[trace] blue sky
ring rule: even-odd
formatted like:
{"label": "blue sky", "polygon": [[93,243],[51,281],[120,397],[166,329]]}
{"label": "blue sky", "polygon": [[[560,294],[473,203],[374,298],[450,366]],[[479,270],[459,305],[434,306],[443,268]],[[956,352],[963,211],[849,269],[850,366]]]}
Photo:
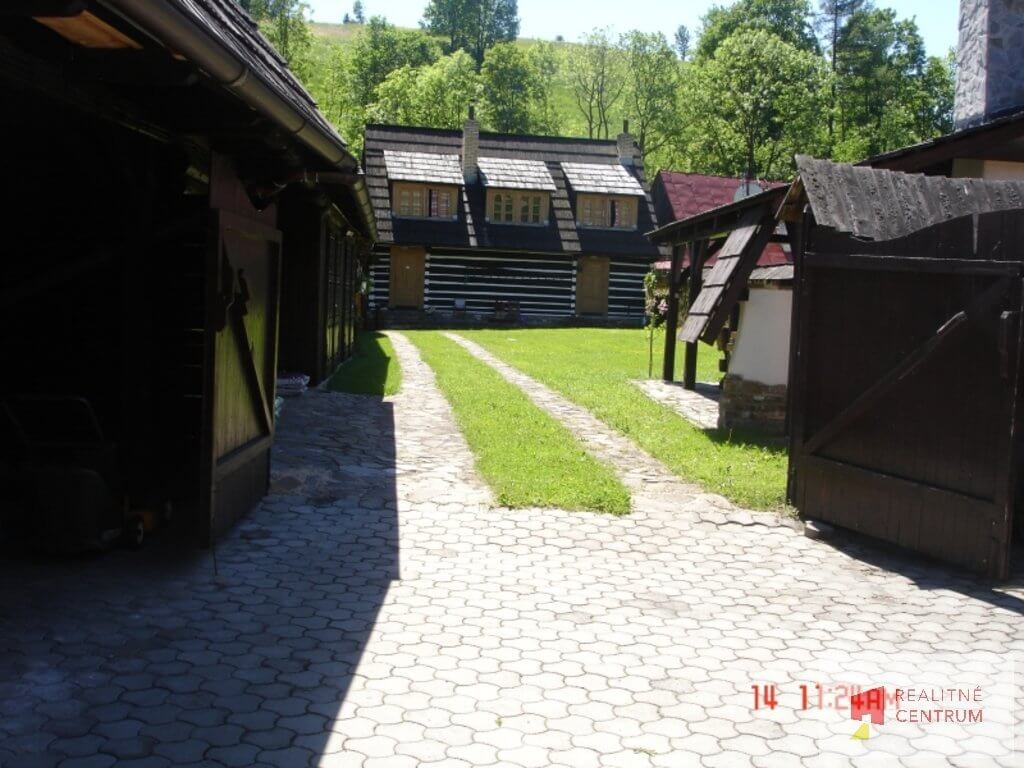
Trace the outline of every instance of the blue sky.
{"label": "blue sky", "polygon": [[[670,38],[679,24],[686,24],[693,32],[699,25],[699,19],[708,8],[716,3],[712,0],[590,0],[584,3],[577,0],[518,0],[522,36],[550,39],[562,34],[567,40],[575,40],[594,27],[611,27],[616,33],[636,28],[646,31],[662,31]],[[900,17],[915,17],[930,53],[941,54],[957,43],[958,0],[876,0],[876,6],[894,8]],[[421,17],[427,0],[363,0],[367,15],[384,15],[393,23],[403,26],[415,26]],[[351,7],[350,0],[308,0],[315,21],[338,22]],[[728,0],[718,0],[717,4],[728,4]]]}

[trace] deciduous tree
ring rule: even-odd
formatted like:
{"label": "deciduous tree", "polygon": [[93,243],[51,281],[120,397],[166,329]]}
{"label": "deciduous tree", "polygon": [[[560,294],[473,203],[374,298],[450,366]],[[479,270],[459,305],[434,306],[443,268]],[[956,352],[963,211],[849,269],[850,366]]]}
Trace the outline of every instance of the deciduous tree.
{"label": "deciduous tree", "polygon": [[448,53],[461,49],[469,51],[478,64],[482,65],[486,51],[496,43],[514,41],[518,35],[519,29],[518,9],[516,0],[430,0],[424,14],[422,25],[432,33],[445,37],[448,41],[447,48]]}
{"label": "deciduous tree", "polygon": [[739,30],[765,30],[775,35],[796,48],[810,52],[818,52],[819,46],[812,25],[812,15],[809,0],[739,0],[730,6],[713,6],[702,19],[702,27],[695,53],[696,59],[706,59],[711,57],[723,41]]}
{"label": "deciduous tree", "polygon": [[352,43],[349,64],[348,86],[351,90],[353,102],[362,109],[374,101],[376,88],[383,82],[389,73],[403,66],[416,67],[433,63],[439,58],[441,53],[437,44],[421,32],[398,29],[381,17],[373,16]]}
{"label": "deciduous tree", "polygon": [[642,156],[646,159],[648,154],[658,150],[670,141],[677,132],[678,114],[679,63],[673,51],[661,33],[647,33],[632,31],[623,36],[620,43],[624,53],[628,85],[627,92],[628,113],[633,122],[633,127]]}
{"label": "deciduous tree", "polygon": [[766,30],[741,29],[721,42],[711,59],[688,71],[684,110],[689,153],[703,159],[704,165],[696,170],[757,178],[784,176],[791,172],[793,155],[799,152],[813,153],[821,147],[822,135],[819,121],[828,74],[822,57],[799,49]]}
{"label": "deciduous tree", "polygon": [[531,131],[533,106],[539,86],[536,73],[525,53],[515,43],[498,43],[487,51],[481,70],[482,109],[485,122],[497,132],[524,133]]}
{"label": "deciduous tree", "polygon": [[593,30],[581,43],[570,50],[568,65],[570,83],[576,105],[583,119],[589,138],[608,138],[610,131],[611,112],[622,96],[625,85],[625,79],[621,52],[612,41],[607,30]]}
{"label": "deciduous tree", "polygon": [[404,66],[390,73],[378,88],[376,101],[368,110],[371,119],[382,122],[442,128],[456,128],[462,125],[469,105],[479,98],[480,82],[475,63],[469,54],[462,50],[441,58],[433,64],[419,67]]}

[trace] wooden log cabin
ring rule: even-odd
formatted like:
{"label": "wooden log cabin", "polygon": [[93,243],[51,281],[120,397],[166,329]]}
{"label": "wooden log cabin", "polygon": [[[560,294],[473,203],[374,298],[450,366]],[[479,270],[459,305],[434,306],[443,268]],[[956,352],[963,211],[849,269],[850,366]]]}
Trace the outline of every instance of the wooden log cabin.
{"label": "wooden log cabin", "polygon": [[644,317],[643,275],[660,252],[642,234],[657,225],[636,144],[626,131],[615,140],[605,141],[481,132],[472,114],[461,131],[370,125],[365,130],[364,161],[379,234],[373,270],[372,301],[382,324],[444,324],[504,321],[529,323],[642,324]]}
{"label": "wooden log cabin", "polygon": [[211,543],[267,491],[278,364],[321,378],[350,352],[356,319],[355,292],[367,265],[376,225],[358,162],[251,20],[233,0],[43,0],[0,3],[0,92],[8,194],[3,245],[5,276],[0,292],[4,373],[0,392],[0,507],[5,529],[43,538],[100,541],[116,530],[126,510],[172,504],[177,525],[202,545]]}

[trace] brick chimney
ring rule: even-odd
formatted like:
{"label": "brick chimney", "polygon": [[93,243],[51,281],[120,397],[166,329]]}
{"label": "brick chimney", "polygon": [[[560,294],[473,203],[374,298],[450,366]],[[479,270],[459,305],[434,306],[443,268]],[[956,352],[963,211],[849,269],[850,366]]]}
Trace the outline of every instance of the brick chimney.
{"label": "brick chimney", "polygon": [[629,124],[628,120],[623,120],[623,132],[617,136],[617,151],[620,163],[627,166],[631,166],[635,164],[635,143],[633,138],[629,132]]}
{"label": "brick chimney", "polygon": [[961,0],[954,119],[955,129],[959,130],[973,126],[1018,109],[1024,109],[1024,0]]}
{"label": "brick chimney", "polygon": [[470,104],[468,118],[463,127],[462,166],[465,183],[475,183],[478,176],[479,136],[479,124],[475,118],[475,106]]}

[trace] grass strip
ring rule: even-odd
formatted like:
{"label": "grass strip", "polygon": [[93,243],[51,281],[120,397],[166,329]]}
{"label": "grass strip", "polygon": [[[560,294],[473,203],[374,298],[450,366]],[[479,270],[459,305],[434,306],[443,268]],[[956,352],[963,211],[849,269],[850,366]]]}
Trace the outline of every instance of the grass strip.
{"label": "grass strip", "polygon": [[415,331],[406,333],[435,374],[438,385],[454,411],[455,418],[475,456],[477,469],[492,489],[500,504],[514,508],[545,507],[623,514],[629,512],[629,494],[610,469],[588,454],[566,428],[532,403],[520,389],[503,379],[498,373],[439,332]]}
{"label": "grass strip", "polygon": [[[464,334],[500,358],[567,397],[628,437],[661,461],[678,476],[719,494],[744,507],[761,510],[778,510],[784,508],[787,459],[784,441],[749,433],[702,430],[669,409],[645,396],[629,380],[646,378],[648,359],[647,339],[643,331],[634,329],[572,329],[530,329],[469,331]],[[698,378],[716,380],[717,351],[702,344],[698,354]],[[655,376],[660,369],[661,349],[656,348]],[[681,368],[681,348],[676,363]]]}
{"label": "grass strip", "polygon": [[350,359],[340,366],[328,382],[327,387],[332,391],[383,396],[397,394],[401,381],[400,369],[390,341],[384,333],[365,331],[358,334],[353,355]]}

